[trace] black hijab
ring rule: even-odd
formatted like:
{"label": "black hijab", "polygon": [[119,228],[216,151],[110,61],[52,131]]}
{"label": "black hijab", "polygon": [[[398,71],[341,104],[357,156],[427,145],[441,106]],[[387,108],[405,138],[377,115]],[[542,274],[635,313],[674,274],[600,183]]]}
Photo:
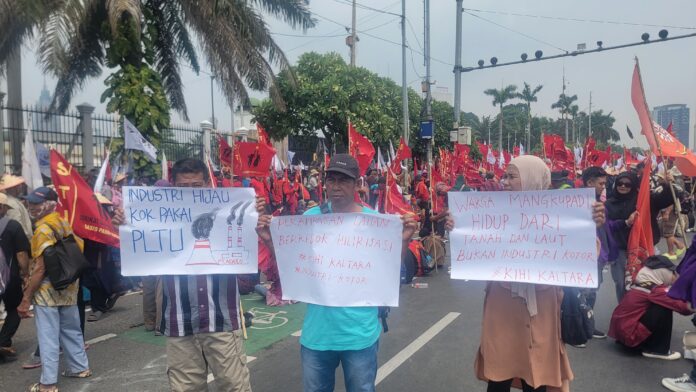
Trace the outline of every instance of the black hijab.
{"label": "black hijab", "polygon": [[[636,210],[639,182],[637,176],[630,172],[625,172],[618,175],[614,181],[611,197],[607,199],[606,203],[607,217],[611,220],[625,220]],[[620,194],[617,190],[618,183],[627,180],[631,181],[632,186],[629,193],[625,194]]]}

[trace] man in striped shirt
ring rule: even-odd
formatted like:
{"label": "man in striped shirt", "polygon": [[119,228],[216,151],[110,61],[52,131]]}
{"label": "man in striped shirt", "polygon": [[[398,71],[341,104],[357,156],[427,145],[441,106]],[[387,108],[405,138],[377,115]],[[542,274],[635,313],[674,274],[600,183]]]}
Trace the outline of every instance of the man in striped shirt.
{"label": "man in striped shirt", "polygon": [[[246,363],[246,356],[241,329],[241,323],[238,306],[240,300],[237,285],[236,274],[168,276],[162,277],[163,289],[162,315],[160,329],[167,338],[167,370],[171,391],[206,391],[208,369],[213,373],[219,391],[251,392],[249,373]],[[172,184],[176,187],[211,187],[211,181],[206,165],[198,159],[186,158],[176,162],[171,169]],[[118,210],[113,223],[121,224],[124,220],[123,210]]]}

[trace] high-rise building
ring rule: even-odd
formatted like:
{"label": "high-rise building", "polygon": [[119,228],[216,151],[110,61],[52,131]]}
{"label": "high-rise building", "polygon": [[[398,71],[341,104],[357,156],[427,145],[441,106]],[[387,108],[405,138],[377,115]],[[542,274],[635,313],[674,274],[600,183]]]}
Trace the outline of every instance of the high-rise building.
{"label": "high-rise building", "polygon": [[658,106],[654,107],[652,115],[655,122],[665,129],[667,129],[671,121],[673,132],[682,143],[687,147],[691,145],[694,138],[690,131],[690,109],[684,104],[672,104],[668,105]]}

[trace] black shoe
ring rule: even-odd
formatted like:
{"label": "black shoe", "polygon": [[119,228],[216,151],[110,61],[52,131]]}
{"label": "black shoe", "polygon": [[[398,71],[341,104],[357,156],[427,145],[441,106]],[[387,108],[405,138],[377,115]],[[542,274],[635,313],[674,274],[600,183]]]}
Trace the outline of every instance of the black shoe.
{"label": "black shoe", "polygon": [[595,339],[603,339],[607,338],[607,335],[604,333],[600,331],[595,329],[592,337]]}

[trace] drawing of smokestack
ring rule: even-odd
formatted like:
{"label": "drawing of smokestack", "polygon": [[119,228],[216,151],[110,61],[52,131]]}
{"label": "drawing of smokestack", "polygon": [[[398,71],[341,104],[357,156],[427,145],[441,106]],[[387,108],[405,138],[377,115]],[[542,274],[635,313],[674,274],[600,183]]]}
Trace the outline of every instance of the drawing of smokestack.
{"label": "drawing of smokestack", "polygon": [[217,264],[213,256],[210,244],[209,236],[214,223],[217,210],[215,210],[208,213],[201,214],[194,220],[191,228],[194,238],[196,238],[192,253],[186,265],[194,265]]}

